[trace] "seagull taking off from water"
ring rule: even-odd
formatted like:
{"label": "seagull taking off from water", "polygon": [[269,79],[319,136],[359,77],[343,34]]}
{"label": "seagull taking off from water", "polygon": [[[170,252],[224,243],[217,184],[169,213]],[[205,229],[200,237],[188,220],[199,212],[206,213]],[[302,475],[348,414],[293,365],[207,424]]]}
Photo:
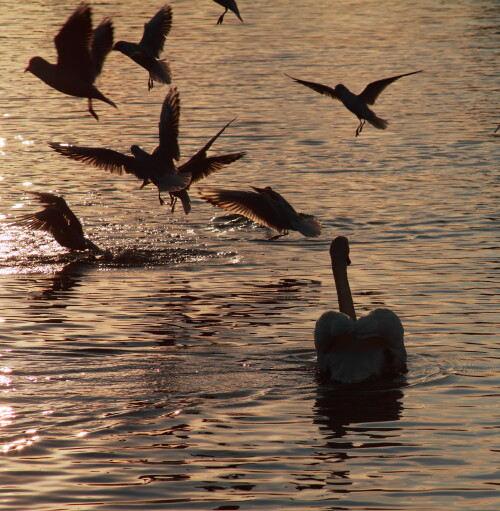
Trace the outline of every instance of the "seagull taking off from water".
{"label": "seagull taking off from water", "polygon": [[378,129],[386,129],[388,125],[387,121],[378,117],[367,105],[373,105],[378,97],[387,86],[400,78],[422,72],[422,70],[419,70],[372,82],[358,95],[351,92],[347,87],[342,84],[338,84],[334,88],[324,85],[318,83],[301,80],[293,77],[285,73],[285,75],[297,82],[333,99],[341,101],[345,107],[357,116],[361,123],[356,130],[356,137],[360,134],[366,121]]}
{"label": "seagull taking off from water", "polygon": [[246,191],[219,189],[204,189],[200,191],[200,196],[206,201],[232,213],[239,214],[280,233],[271,237],[269,241],[277,239],[288,234],[289,230],[299,231],[303,235],[307,237],[315,237],[321,234],[321,226],[319,222],[314,216],[296,212],[294,208],[277,192],[268,186],[264,188],[252,187],[254,192]]}
{"label": "seagull taking off from water", "polygon": [[49,146],[57,152],[74,160],[83,162],[119,175],[124,173],[132,174],[142,181],[141,189],[151,182],[157,186],[160,204],[165,204],[160,192],[173,192],[185,189],[191,181],[191,172],[185,172],[179,173],[173,160],[179,160],[180,156],[178,141],[178,130],[180,111],[180,99],[176,88],[171,88],[165,98],[160,115],[159,130],[159,144],[150,155],[136,144],[131,146],[132,157],[110,149],[75,146],[49,142]]}
{"label": "seagull taking off from water", "polygon": [[165,40],[172,26],[172,9],[170,5],[164,5],[144,26],[144,30],[142,38],[139,43],[135,43],[124,41],[119,41],[113,46],[113,50],[119,51],[130,58],[149,72],[148,86],[148,90],[153,89],[153,81],[165,84],[171,84],[171,72],[168,62],[164,59],[160,60],[159,58],[164,46]]}
{"label": "seagull taking off from water", "polygon": [[88,110],[95,119],[99,119],[92,106],[92,99],[98,99],[116,108],[115,103],[108,99],[95,87],[94,83],[102,69],[105,58],[111,50],[113,45],[113,27],[110,19],[106,19],[92,32],[91,8],[88,4],[82,3],[74,11],[55,37],[54,41],[58,55],[57,64],[51,64],[41,57],[33,57],[25,70],[30,72],[54,89],[71,96],[88,98]]}
{"label": "seagull taking off from water", "polygon": [[63,197],[51,193],[33,192],[29,192],[37,198],[39,202],[45,205],[44,209],[36,213],[21,216],[10,224],[20,227],[24,227],[33,230],[42,230],[50,233],[61,246],[74,250],[90,250],[91,252],[98,253],[102,252],[93,242],[85,238],[83,229],[81,223],[69,207]]}
{"label": "seagull taking off from water", "polygon": [[239,12],[239,10],[235,0],[213,0],[217,3],[225,8],[225,10],[223,14],[218,18],[217,24],[222,24],[225,14],[230,10],[237,16],[239,20],[243,23],[243,20]]}

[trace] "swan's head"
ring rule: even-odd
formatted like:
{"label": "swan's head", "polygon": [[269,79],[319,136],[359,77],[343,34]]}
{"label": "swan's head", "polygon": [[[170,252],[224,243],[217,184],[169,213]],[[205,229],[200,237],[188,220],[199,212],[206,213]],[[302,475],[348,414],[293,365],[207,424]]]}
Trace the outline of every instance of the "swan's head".
{"label": "swan's head", "polygon": [[342,265],[350,265],[351,261],[349,257],[349,251],[350,253],[348,238],[344,236],[338,236],[331,242],[330,249],[330,254],[332,263],[338,263]]}

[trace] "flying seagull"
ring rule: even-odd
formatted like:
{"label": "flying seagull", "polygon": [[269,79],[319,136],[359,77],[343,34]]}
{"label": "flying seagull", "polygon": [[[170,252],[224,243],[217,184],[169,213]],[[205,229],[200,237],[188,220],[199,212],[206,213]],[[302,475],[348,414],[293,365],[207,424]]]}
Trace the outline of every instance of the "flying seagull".
{"label": "flying seagull", "polygon": [[176,88],[171,88],[164,100],[160,116],[159,129],[159,144],[150,154],[135,144],[130,147],[132,155],[126,155],[110,149],[86,147],[49,142],[49,146],[57,152],[72,159],[83,162],[119,175],[124,173],[132,174],[142,181],[141,189],[150,182],[157,186],[160,204],[165,204],[160,192],[172,192],[181,190],[186,188],[191,180],[191,172],[178,173],[174,160],[179,160],[180,154],[177,138],[180,109],[180,99]]}
{"label": "flying seagull", "polygon": [[307,237],[315,237],[321,234],[321,226],[319,222],[314,216],[296,212],[294,208],[277,192],[270,187],[260,188],[251,186],[254,191],[245,191],[221,189],[202,189],[199,194],[204,200],[227,211],[244,216],[273,230],[278,231],[278,235],[272,236],[268,241],[277,239],[288,234],[289,230],[299,231],[303,235]]}
{"label": "flying seagull", "polygon": [[81,223],[69,207],[63,197],[51,193],[33,192],[29,192],[37,198],[40,203],[44,204],[44,209],[35,213],[23,215],[17,218],[11,225],[27,228],[33,230],[41,230],[50,233],[58,244],[71,250],[88,250],[95,253],[102,252],[94,243],[85,237]]}
{"label": "flying seagull", "polygon": [[148,90],[153,89],[153,81],[165,84],[171,84],[171,72],[168,62],[164,59],[159,58],[164,46],[165,40],[172,26],[172,9],[170,5],[164,5],[148,22],[144,24],[144,30],[142,38],[139,43],[135,43],[124,41],[119,41],[113,46],[113,50],[119,51],[130,58],[149,72],[148,86]]}
{"label": "flying seagull", "polygon": [[239,10],[235,0],[213,0],[217,3],[225,8],[225,10],[223,14],[218,18],[217,24],[222,24],[225,14],[230,10],[237,16],[239,20],[243,23],[243,20],[239,12]]}
{"label": "flying seagull", "polygon": [[378,117],[367,105],[373,105],[378,97],[387,86],[400,78],[422,72],[422,70],[411,72],[375,81],[367,85],[363,92],[357,95],[351,92],[347,87],[342,84],[338,84],[334,88],[324,85],[318,83],[301,80],[293,77],[285,73],[285,75],[299,83],[333,99],[341,101],[345,107],[357,116],[360,121],[360,123],[356,130],[356,137],[360,134],[366,121],[378,129],[386,129],[388,125],[387,121]]}
{"label": "flying seagull", "polygon": [[32,57],[25,71],[29,71],[51,87],[65,94],[88,99],[88,110],[95,119],[99,120],[98,116],[92,106],[92,99],[98,99],[116,108],[115,103],[104,96],[96,87],[94,83],[101,71],[106,57],[113,47],[113,28],[111,20],[106,19],[92,32],[91,6],[83,2],[73,12],[54,39],[58,57],[57,64],[51,64],[41,57]]}

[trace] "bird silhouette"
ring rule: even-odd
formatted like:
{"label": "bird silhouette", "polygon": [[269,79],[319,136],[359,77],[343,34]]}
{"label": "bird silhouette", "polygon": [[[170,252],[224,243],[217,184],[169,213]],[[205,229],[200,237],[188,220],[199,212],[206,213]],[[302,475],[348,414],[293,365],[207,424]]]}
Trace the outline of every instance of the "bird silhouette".
{"label": "bird silhouette", "polygon": [[50,233],[58,244],[71,250],[88,250],[94,253],[101,253],[102,251],[91,241],[85,237],[81,223],[69,207],[63,197],[51,193],[37,192],[28,192],[37,198],[39,202],[45,205],[44,209],[36,213],[23,215],[17,218],[11,225],[26,228],[33,230],[41,230]]}
{"label": "bird silhouette", "polygon": [[392,378],[407,371],[406,360],[407,356],[404,344],[404,330],[401,322],[397,315],[388,309],[382,308],[375,309],[365,316],[357,320],[347,274],[347,267],[350,263],[348,238],[338,235],[330,245],[331,264],[336,287],[340,312],[331,311],[323,313],[316,323],[314,335],[318,367],[321,373],[331,380],[340,383],[357,383],[378,378]]}
{"label": "bird silhouette", "polygon": [[360,134],[366,121],[376,128],[382,130],[386,129],[389,121],[379,118],[367,105],[373,105],[378,97],[387,86],[400,78],[422,72],[422,70],[420,70],[375,81],[367,85],[363,92],[357,95],[353,93],[343,84],[338,84],[334,88],[317,83],[303,80],[293,77],[285,73],[285,75],[298,83],[310,88],[319,93],[342,102],[347,109],[357,116],[360,121],[355,133],[356,138]]}
{"label": "bird silhouette", "polygon": [[217,24],[222,24],[225,14],[230,10],[237,16],[239,20],[243,23],[243,20],[239,12],[239,10],[235,0],[213,0],[217,3],[225,8],[225,10],[222,15],[218,18]]}
{"label": "bird silhouette", "polygon": [[148,86],[148,90],[153,89],[153,81],[165,84],[171,84],[171,71],[168,62],[164,59],[160,60],[160,55],[163,50],[166,38],[172,26],[172,9],[170,5],[164,5],[144,26],[143,36],[139,43],[120,41],[116,42],[112,49],[119,51],[130,58],[149,72]]}
{"label": "bird silhouette", "polygon": [[178,173],[174,160],[179,160],[180,154],[178,143],[178,130],[180,111],[180,101],[178,92],[176,88],[171,88],[164,100],[160,116],[159,129],[159,144],[150,154],[137,145],[131,145],[131,156],[109,149],[78,146],[49,142],[49,146],[57,152],[74,160],[83,162],[119,175],[126,173],[131,174],[143,181],[141,188],[150,183],[157,185],[159,201],[163,206],[164,202],[160,192],[172,192],[184,189],[188,186],[191,180],[191,172]]}
{"label": "bird silhouette", "polygon": [[67,95],[88,98],[88,111],[96,120],[100,120],[92,105],[92,99],[98,99],[116,108],[115,103],[103,95],[95,86],[94,82],[101,72],[105,58],[111,50],[113,45],[113,27],[110,19],[106,19],[92,32],[91,8],[88,4],[82,3],[76,8],[55,37],[54,41],[58,56],[57,64],[52,64],[38,56],[31,58],[25,72],[29,71],[51,87]]}
{"label": "bird silhouette", "polygon": [[232,213],[239,214],[280,233],[269,238],[269,241],[277,239],[288,234],[289,230],[299,231],[303,235],[309,237],[319,236],[321,232],[321,226],[319,222],[314,216],[296,212],[292,205],[285,200],[281,195],[270,187],[261,188],[253,187],[254,192],[222,189],[200,189],[200,196],[206,201]]}

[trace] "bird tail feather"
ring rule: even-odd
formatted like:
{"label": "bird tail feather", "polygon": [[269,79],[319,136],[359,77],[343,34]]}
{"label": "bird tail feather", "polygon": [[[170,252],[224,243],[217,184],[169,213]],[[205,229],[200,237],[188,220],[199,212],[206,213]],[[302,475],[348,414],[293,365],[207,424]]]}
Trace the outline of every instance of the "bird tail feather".
{"label": "bird tail feather", "polygon": [[387,127],[389,123],[385,120],[374,115],[373,118],[367,120],[373,126],[378,129],[385,130]]}
{"label": "bird tail feather", "polygon": [[297,230],[303,235],[307,237],[315,237],[320,235],[322,230],[320,222],[312,215],[307,215],[299,212],[300,220],[301,220]]}
{"label": "bird tail feather", "polygon": [[166,59],[157,60],[153,67],[149,68],[149,72],[152,80],[157,81],[155,82],[166,84],[170,84],[172,79],[172,75],[169,63]]}

